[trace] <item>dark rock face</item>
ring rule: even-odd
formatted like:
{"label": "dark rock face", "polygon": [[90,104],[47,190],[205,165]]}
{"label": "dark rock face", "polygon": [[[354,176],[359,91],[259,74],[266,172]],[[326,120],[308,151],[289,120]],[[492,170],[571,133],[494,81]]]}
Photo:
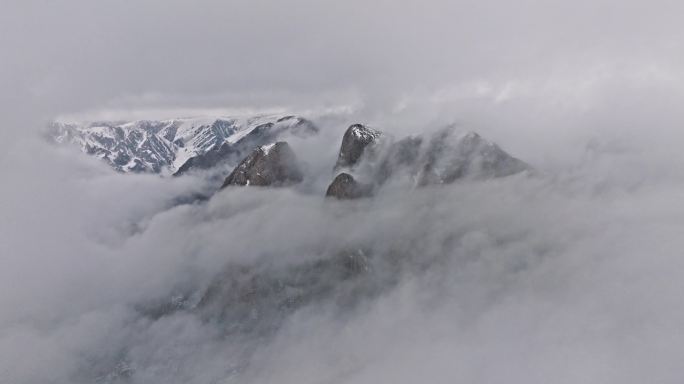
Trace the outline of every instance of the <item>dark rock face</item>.
{"label": "dark rock face", "polygon": [[372,187],[358,183],[351,174],[344,173],[340,173],[333,181],[328,188],[326,193],[326,197],[334,197],[338,199],[354,199],[370,195],[372,191]]}
{"label": "dark rock face", "polygon": [[276,123],[267,123],[260,125],[235,143],[226,142],[214,149],[210,150],[203,154],[188,159],[174,174],[174,176],[179,176],[193,171],[210,169],[222,163],[228,163],[233,162],[245,157],[253,149],[266,144],[275,142],[276,140],[287,132],[297,137],[306,137],[317,134],[319,131],[318,127],[309,120],[294,116],[286,116],[277,120]]}
{"label": "dark rock face", "polygon": [[302,182],[303,176],[297,164],[296,156],[290,147],[286,142],[277,142],[275,143],[260,147],[252,151],[233,171],[226,179],[222,187],[224,188],[230,185],[243,186],[284,186]]}
{"label": "dark rock face", "polygon": [[335,166],[335,169],[354,166],[358,163],[364,153],[365,149],[377,141],[381,134],[381,132],[360,124],[355,124],[350,126],[344,134],[337,162]]}

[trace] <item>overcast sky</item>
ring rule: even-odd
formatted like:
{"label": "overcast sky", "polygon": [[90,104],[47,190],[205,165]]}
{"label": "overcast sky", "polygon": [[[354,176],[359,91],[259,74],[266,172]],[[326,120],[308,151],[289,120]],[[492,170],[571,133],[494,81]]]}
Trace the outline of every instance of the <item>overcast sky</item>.
{"label": "overcast sky", "polygon": [[683,33],[679,18],[684,7],[679,1],[602,0],[550,1],[525,0],[513,2],[495,0],[473,1],[420,0],[337,1],[303,0],[284,1],[244,0],[187,2],[174,0],[131,2],[115,0],[93,1],[68,1],[4,0],[0,17],[0,46],[4,54],[0,74],[3,104],[30,103],[48,115],[102,109],[249,107],[295,106],[301,108],[345,105],[382,107],[391,110],[417,98],[422,99],[437,95],[449,99],[464,93],[492,91],[495,97],[510,97],[527,86],[537,93],[541,88],[557,87],[574,94],[596,82],[626,75],[646,81],[681,81]]}

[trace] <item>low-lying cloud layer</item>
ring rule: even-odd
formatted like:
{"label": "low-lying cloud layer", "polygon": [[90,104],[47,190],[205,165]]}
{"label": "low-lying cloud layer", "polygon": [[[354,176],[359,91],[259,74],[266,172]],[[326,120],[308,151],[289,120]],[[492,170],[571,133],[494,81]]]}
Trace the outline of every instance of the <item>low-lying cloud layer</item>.
{"label": "low-lying cloud layer", "polygon": [[[147,1],[133,5],[110,1],[96,3],[74,0],[59,5],[35,1],[10,2],[0,16],[0,50],[5,53],[0,70],[0,176],[0,383],[375,383],[379,382],[510,383],[681,383],[683,291],[684,157],[681,152],[683,92],[680,3],[672,1],[522,1],[339,2],[207,1],[192,7],[177,1]],[[213,187],[199,176],[119,175],[94,158],[46,143],[40,135],[46,120],[61,115],[120,117],[174,117],[210,109],[285,110],[311,117],[322,127],[320,137],[291,143],[305,167],[304,184],[288,189],[228,188],[205,202],[178,204]],[[354,122],[366,122],[397,136],[439,129],[448,124],[478,132],[538,169],[538,175],[409,190],[389,184],[377,198],[335,202],[323,198],[344,128]],[[317,293],[279,310],[239,313],[249,319],[237,325],[220,321],[205,312],[187,309],[226,271],[243,269],[266,285],[298,278],[296,288]],[[350,256],[355,275],[316,280],[310,273]],[[153,315],[158,304],[179,303],[180,310]]]}
{"label": "low-lying cloud layer", "polygon": [[[678,305],[682,274],[679,197],[682,183],[675,180],[667,162],[647,176],[638,166],[643,155],[630,149],[601,152],[572,169],[560,170],[537,178],[519,177],[407,191],[388,188],[375,199],[348,202],[326,201],[316,187],[283,190],[231,189],[218,193],[208,203],[174,206],[178,197],[203,191],[202,179],[115,174],[98,161],[36,140],[17,145],[3,166],[6,184],[3,194],[1,299],[0,344],[3,378],[12,382],[287,382],[412,382],[426,378],[438,382],[641,382],[656,376],[661,383],[680,380],[679,328],[684,314]],[[269,336],[226,332],[226,326],[185,310],[157,319],[141,314],[139,305],[171,298],[179,292],[206,289],[225,265],[270,265],[268,271],[298,266],[349,249],[360,249],[372,256],[370,278],[376,289],[353,297],[353,307],[339,300],[339,292],[272,319],[254,318],[252,322],[275,321],[281,325]],[[317,151],[303,151],[300,157],[311,162]]]}

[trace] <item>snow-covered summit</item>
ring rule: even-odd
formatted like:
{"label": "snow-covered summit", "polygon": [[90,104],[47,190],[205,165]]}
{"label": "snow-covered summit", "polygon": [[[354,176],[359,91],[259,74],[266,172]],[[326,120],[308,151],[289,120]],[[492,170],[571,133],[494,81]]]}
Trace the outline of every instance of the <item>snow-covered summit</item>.
{"label": "snow-covered summit", "polygon": [[104,160],[117,170],[124,172],[139,172],[174,173],[190,159],[200,156],[226,145],[231,146],[247,141],[254,142],[256,136],[268,136],[269,140],[286,133],[300,134],[305,133],[315,133],[317,130],[313,124],[302,117],[289,115],[260,115],[256,116],[221,116],[186,118],[161,120],[113,121],[83,122],[54,122],[51,126],[50,136],[58,143],[68,143],[77,145],[86,153],[96,156]]}
{"label": "snow-covered summit", "polygon": [[356,140],[370,141],[379,138],[381,134],[381,132],[371,128],[365,125],[359,124],[354,124],[349,127],[349,130]]}

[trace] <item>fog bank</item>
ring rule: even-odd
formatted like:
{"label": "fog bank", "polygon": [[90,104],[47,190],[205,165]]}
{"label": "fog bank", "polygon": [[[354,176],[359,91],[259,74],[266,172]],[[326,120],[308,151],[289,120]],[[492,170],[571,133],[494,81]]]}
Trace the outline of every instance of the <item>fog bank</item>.
{"label": "fog bank", "polygon": [[[0,16],[0,117],[0,342],[0,383],[333,383],[410,382],[479,383],[682,383],[682,324],[684,190],[682,46],[681,3],[673,1],[431,1],[427,2],[203,1],[191,7],[180,1],[147,1],[138,3],[70,1],[59,3],[9,0]],[[233,188],[216,193],[207,201],[187,204],[188,196],[216,191],[199,176],[122,175],[71,147],[55,147],[42,137],[47,120],[65,116],[96,119],[167,118],[209,113],[276,111],[302,114],[320,125],[319,137],[291,143],[306,170],[301,186],[283,189]],[[539,174],[416,189],[388,185],[378,197],[351,202],[323,199],[344,129],[361,121],[398,137],[434,131],[448,125],[476,131],[534,167]],[[249,320],[234,325],[190,307],[227,271],[242,271],[268,284],[296,280],[308,299],[285,310],[239,312]],[[364,259],[362,271],[345,279],[314,278],[330,261],[349,256]],[[181,302],[179,308],[154,316],[155,305]],[[273,309],[267,295],[253,307]]]}

